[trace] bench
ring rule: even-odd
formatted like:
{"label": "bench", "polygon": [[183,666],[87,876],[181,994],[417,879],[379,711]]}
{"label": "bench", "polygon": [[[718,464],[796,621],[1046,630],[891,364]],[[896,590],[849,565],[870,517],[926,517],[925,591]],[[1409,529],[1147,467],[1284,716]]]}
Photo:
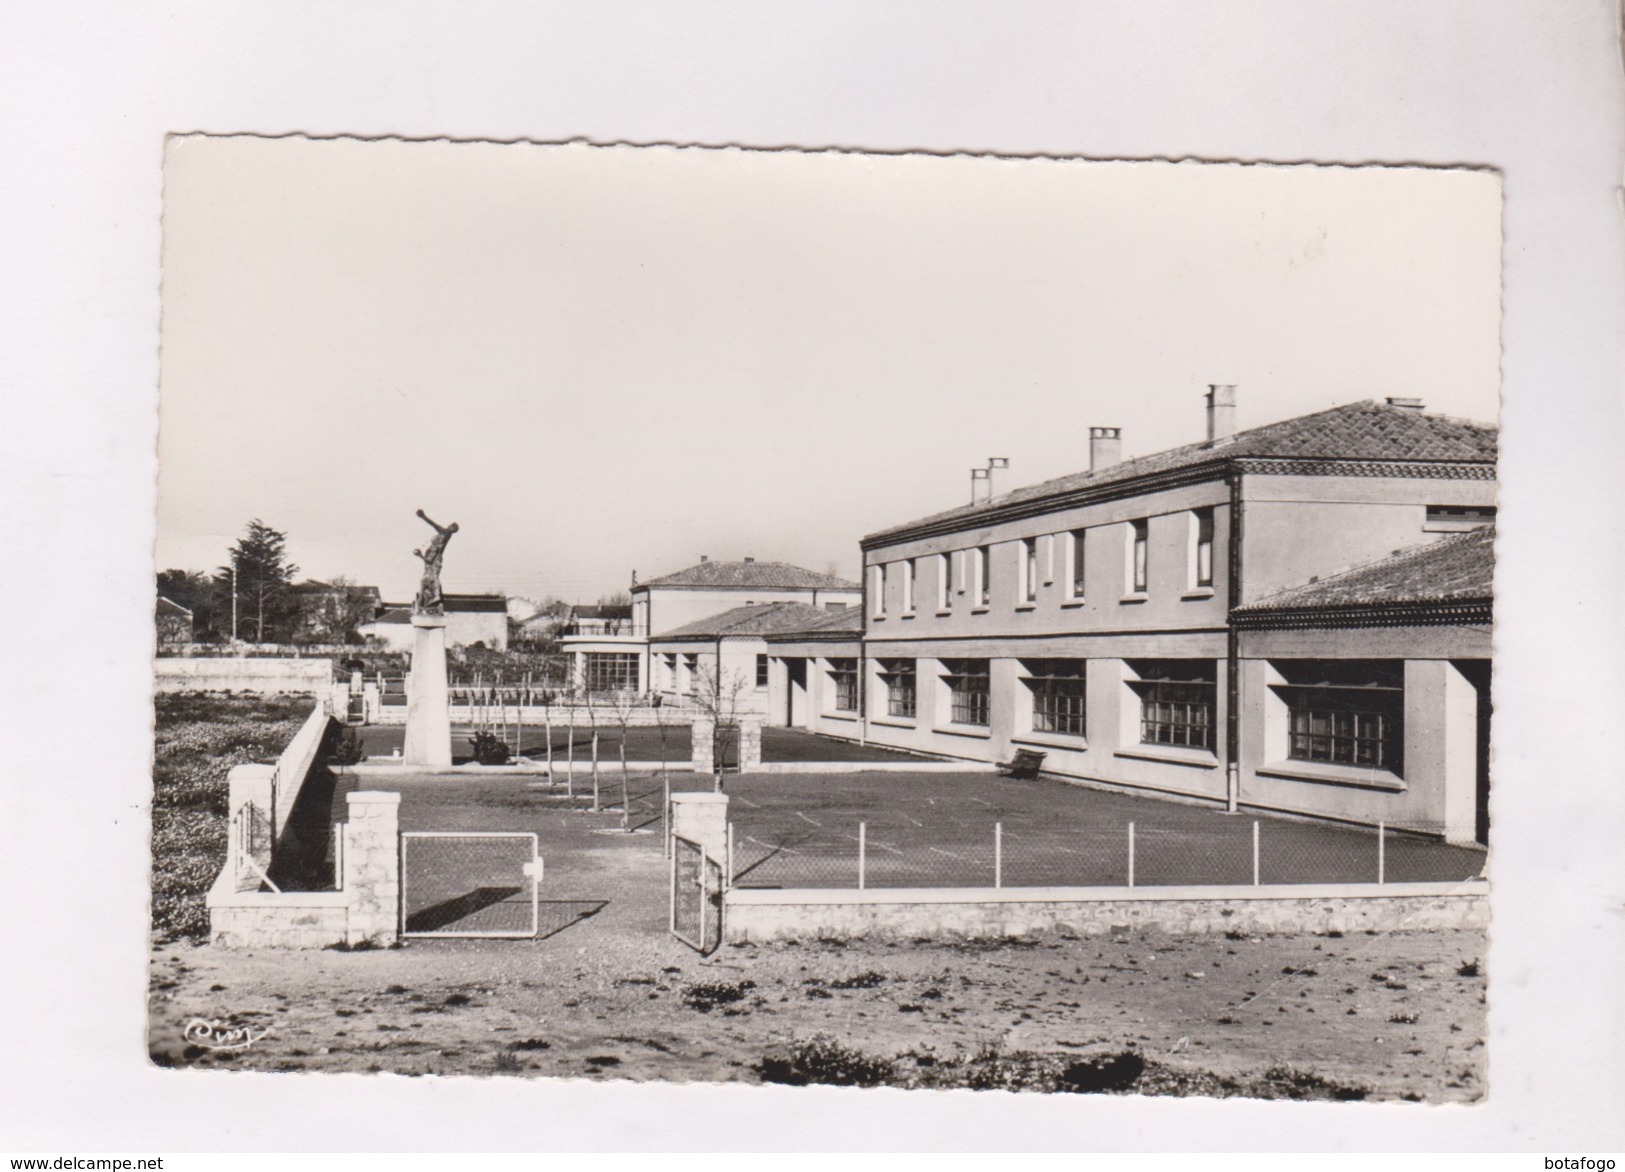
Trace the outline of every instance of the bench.
{"label": "bench", "polygon": [[998,765],[1001,772],[1014,778],[1036,778],[1047,755],[1043,752],[1030,749],[1019,749],[1012,760]]}

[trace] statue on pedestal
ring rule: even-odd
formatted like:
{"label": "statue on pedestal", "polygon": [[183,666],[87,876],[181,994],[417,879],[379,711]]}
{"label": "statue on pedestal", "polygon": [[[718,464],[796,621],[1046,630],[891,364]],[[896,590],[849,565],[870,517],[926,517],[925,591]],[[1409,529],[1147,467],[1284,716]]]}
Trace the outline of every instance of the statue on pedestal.
{"label": "statue on pedestal", "polygon": [[423,577],[413,608],[414,614],[439,616],[444,615],[444,601],[440,583],[440,577],[446,545],[460,527],[454,522],[445,528],[434,522],[420,507],[415,514],[435,529],[436,534],[423,549],[413,551],[424,563]]}

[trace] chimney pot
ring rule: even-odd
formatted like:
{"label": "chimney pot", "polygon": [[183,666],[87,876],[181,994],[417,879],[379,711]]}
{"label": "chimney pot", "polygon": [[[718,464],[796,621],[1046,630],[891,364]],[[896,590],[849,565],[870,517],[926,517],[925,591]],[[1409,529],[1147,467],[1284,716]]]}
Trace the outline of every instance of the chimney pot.
{"label": "chimney pot", "polygon": [[751,556],[747,556],[742,559],[745,564],[754,564],[755,558]]}
{"label": "chimney pot", "polygon": [[1116,427],[1090,427],[1090,472],[1099,471],[1119,463],[1121,458],[1121,429]]}
{"label": "chimney pot", "polygon": [[700,561],[702,565],[708,562],[708,555],[704,554],[700,554]]}
{"label": "chimney pot", "polygon": [[1232,384],[1210,384],[1206,394],[1208,443],[1230,437],[1235,432],[1236,386]]}
{"label": "chimney pot", "polygon": [[1421,412],[1426,408],[1423,399],[1411,397],[1387,397],[1386,402],[1389,406],[1410,411]]}

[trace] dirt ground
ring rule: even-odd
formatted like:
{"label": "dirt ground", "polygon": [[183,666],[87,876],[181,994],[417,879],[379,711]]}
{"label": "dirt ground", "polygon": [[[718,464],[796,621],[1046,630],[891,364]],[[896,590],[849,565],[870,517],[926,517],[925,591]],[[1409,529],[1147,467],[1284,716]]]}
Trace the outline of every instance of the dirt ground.
{"label": "dirt ground", "polygon": [[[1345,937],[1040,939],[1003,946],[863,943],[728,947],[704,960],[673,940],[575,942],[567,933],[536,943],[437,941],[372,952],[232,952],[186,944],[159,946],[153,956],[150,1043],[155,1062],[167,1065],[264,1070],[369,1071],[694,1081],[761,1081],[765,1063],[793,1057],[797,1042],[821,1033],[870,1057],[894,1060],[894,1073],[875,1080],[919,1086],[933,1068],[988,1055],[1105,1058],[1132,1052],[1189,1076],[1175,1089],[1220,1095],[1240,1093],[1279,1066],[1315,1076],[1331,1097],[1467,1102],[1485,1093],[1483,934],[1446,932]],[[244,1050],[205,1050],[184,1036],[194,1018],[247,1028],[256,1039]]]}

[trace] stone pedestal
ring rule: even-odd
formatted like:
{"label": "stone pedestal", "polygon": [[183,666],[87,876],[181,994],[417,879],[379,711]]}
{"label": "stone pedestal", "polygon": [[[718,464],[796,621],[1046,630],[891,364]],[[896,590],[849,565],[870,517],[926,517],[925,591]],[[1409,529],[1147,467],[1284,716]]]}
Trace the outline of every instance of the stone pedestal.
{"label": "stone pedestal", "polygon": [[738,763],[741,773],[750,772],[760,767],[762,760],[762,720],[753,716],[740,717],[738,725],[739,729]]}
{"label": "stone pedestal", "polygon": [[403,759],[406,764],[425,766],[450,766],[452,759],[446,664],[446,620],[444,616],[414,614],[411,619],[415,634]]}

